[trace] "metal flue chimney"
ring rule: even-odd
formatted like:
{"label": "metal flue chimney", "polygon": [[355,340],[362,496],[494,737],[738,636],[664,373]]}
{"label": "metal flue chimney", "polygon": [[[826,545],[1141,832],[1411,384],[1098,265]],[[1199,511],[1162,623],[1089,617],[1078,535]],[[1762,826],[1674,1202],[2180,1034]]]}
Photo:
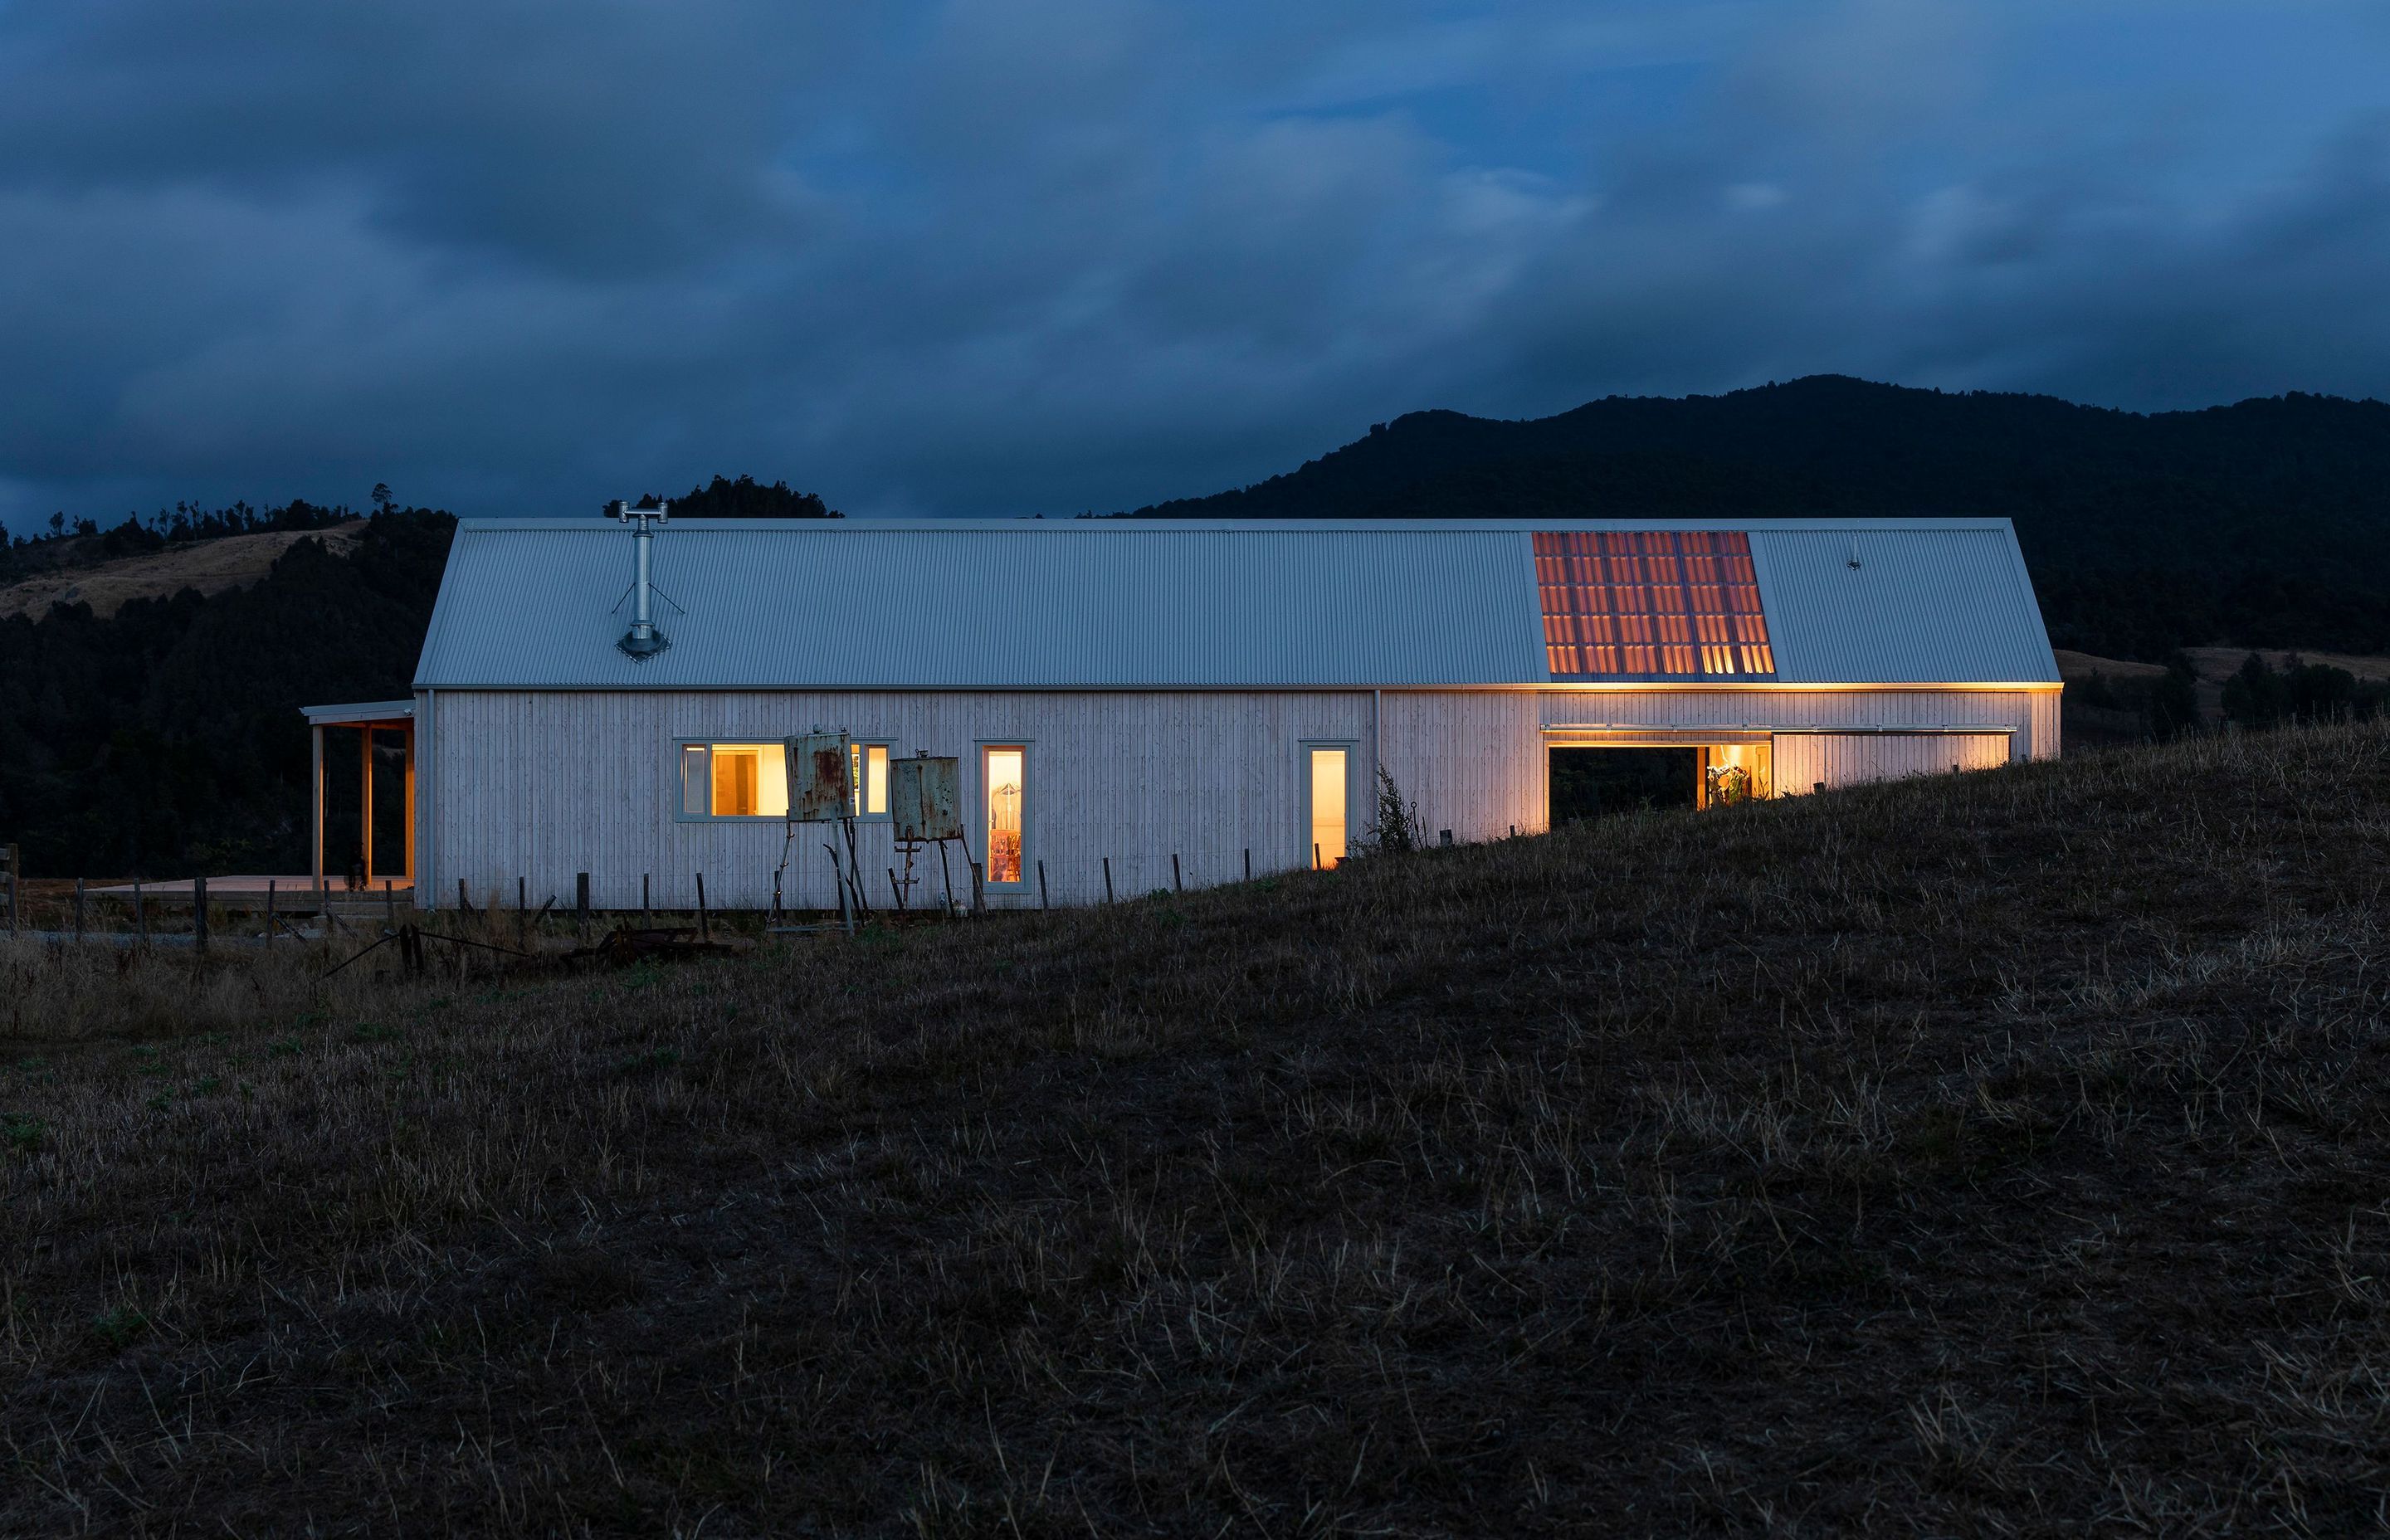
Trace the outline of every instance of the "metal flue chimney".
{"label": "metal flue chimney", "polygon": [[616,646],[634,661],[642,661],[667,648],[671,642],[654,622],[651,548],[655,527],[668,522],[669,503],[661,503],[653,509],[637,508],[620,499],[609,506],[609,515],[633,527],[636,553],[635,604],[633,624]]}

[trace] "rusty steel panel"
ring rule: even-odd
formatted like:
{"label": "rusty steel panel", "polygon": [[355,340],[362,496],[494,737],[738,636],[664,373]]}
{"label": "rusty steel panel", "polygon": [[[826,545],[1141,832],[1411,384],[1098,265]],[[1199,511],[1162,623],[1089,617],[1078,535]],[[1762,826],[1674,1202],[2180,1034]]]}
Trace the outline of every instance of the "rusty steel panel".
{"label": "rusty steel panel", "polygon": [[959,761],[958,757],[920,755],[910,758],[892,758],[889,763],[888,803],[893,822],[893,838],[900,841],[958,839],[963,837],[959,808]]}
{"label": "rusty steel panel", "polygon": [[847,735],[817,733],[787,738],[790,819],[800,822],[825,821],[851,816],[853,810],[853,780]]}

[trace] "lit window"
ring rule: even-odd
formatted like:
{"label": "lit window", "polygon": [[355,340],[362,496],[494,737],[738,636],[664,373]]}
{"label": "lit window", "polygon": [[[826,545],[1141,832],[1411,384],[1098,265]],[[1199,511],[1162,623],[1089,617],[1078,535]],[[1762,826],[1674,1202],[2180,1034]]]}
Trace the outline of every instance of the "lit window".
{"label": "lit window", "polygon": [[882,817],[888,815],[888,780],[889,745],[882,743],[858,743],[851,745],[853,804],[856,815],[864,817]]}
{"label": "lit window", "polygon": [[786,817],[789,809],[785,748],[781,742],[719,742],[681,745],[682,815],[688,818]]}
{"label": "lit window", "polygon": [[1020,884],[1024,878],[1025,749],[1017,746],[987,748],[984,752],[986,833],[985,879],[992,884]]}
{"label": "lit window", "polygon": [[1309,785],[1308,792],[1311,854],[1313,865],[1321,869],[1334,868],[1347,856],[1348,750],[1341,747],[1316,747],[1308,751]]}
{"label": "lit window", "polygon": [[1550,673],[1556,676],[1772,678],[1776,672],[1748,538],[1742,532],[1536,532],[1532,538]]}

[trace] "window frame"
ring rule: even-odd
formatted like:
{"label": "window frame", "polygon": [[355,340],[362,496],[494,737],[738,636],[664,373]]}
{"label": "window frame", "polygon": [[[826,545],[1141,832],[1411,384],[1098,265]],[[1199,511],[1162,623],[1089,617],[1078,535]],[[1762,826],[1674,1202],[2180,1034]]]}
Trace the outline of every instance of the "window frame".
{"label": "window frame", "polygon": [[[668,795],[675,823],[689,825],[726,825],[784,824],[787,814],[720,815],[711,812],[713,793],[713,749],[718,745],[741,749],[753,748],[774,751],[785,756],[788,735],[765,739],[728,733],[717,735],[675,735],[671,740],[668,777]],[[687,749],[705,748],[708,766],[705,781],[706,812],[691,813],[687,810],[685,776]],[[851,768],[857,764],[860,751],[873,747],[884,748],[893,763],[896,739],[856,736],[848,739]],[[858,823],[887,823],[893,815],[886,811],[877,814],[854,813],[850,815]],[[855,785],[855,802],[859,802],[863,783],[858,776]]]}
{"label": "window frame", "polygon": [[853,737],[849,739],[850,764],[854,776],[852,806],[856,809],[852,815],[858,823],[893,823],[893,812],[886,808],[877,813],[861,811],[862,801],[867,783],[868,750],[875,747],[886,750],[887,763],[893,765],[896,758],[895,751],[897,740],[891,738]]}
{"label": "window frame", "polygon": [[[1034,740],[1021,736],[975,738],[975,756],[979,770],[972,793],[977,805],[975,821],[980,838],[979,861],[982,883],[986,891],[1009,894],[1024,892],[1034,890],[1034,873],[1037,855],[1035,786],[1038,780]],[[1022,756],[1022,843],[1021,878],[1014,881],[999,881],[992,876],[988,841],[992,832],[988,755],[995,751],[1017,751]]]}
{"label": "window frame", "polygon": [[1298,738],[1295,767],[1298,783],[1298,870],[1335,870],[1316,863],[1312,835],[1315,825],[1313,808],[1313,752],[1319,750],[1342,750],[1345,755],[1345,850],[1339,863],[1351,859],[1358,828],[1354,815],[1358,803],[1355,782],[1360,766],[1360,738],[1318,737]]}

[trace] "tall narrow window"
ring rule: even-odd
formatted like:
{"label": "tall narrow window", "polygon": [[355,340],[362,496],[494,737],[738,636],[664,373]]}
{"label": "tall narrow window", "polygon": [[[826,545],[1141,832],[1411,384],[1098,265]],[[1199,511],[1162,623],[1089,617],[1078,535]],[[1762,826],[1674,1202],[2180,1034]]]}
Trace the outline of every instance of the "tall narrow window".
{"label": "tall narrow window", "polygon": [[986,828],[986,881],[1009,885],[1024,880],[1025,749],[1019,747],[991,747],[984,751]]}
{"label": "tall narrow window", "polygon": [[1335,867],[1345,858],[1347,848],[1348,751],[1342,747],[1314,747],[1308,751],[1309,786],[1308,789],[1310,853],[1313,864],[1323,870]]}
{"label": "tall narrow window", "polygon": [[852,745],[853,767],[852,776],[854,811],[859,817],[880,817],[888,815],[888,766],[890,748],[886,743],[857,743]]}

